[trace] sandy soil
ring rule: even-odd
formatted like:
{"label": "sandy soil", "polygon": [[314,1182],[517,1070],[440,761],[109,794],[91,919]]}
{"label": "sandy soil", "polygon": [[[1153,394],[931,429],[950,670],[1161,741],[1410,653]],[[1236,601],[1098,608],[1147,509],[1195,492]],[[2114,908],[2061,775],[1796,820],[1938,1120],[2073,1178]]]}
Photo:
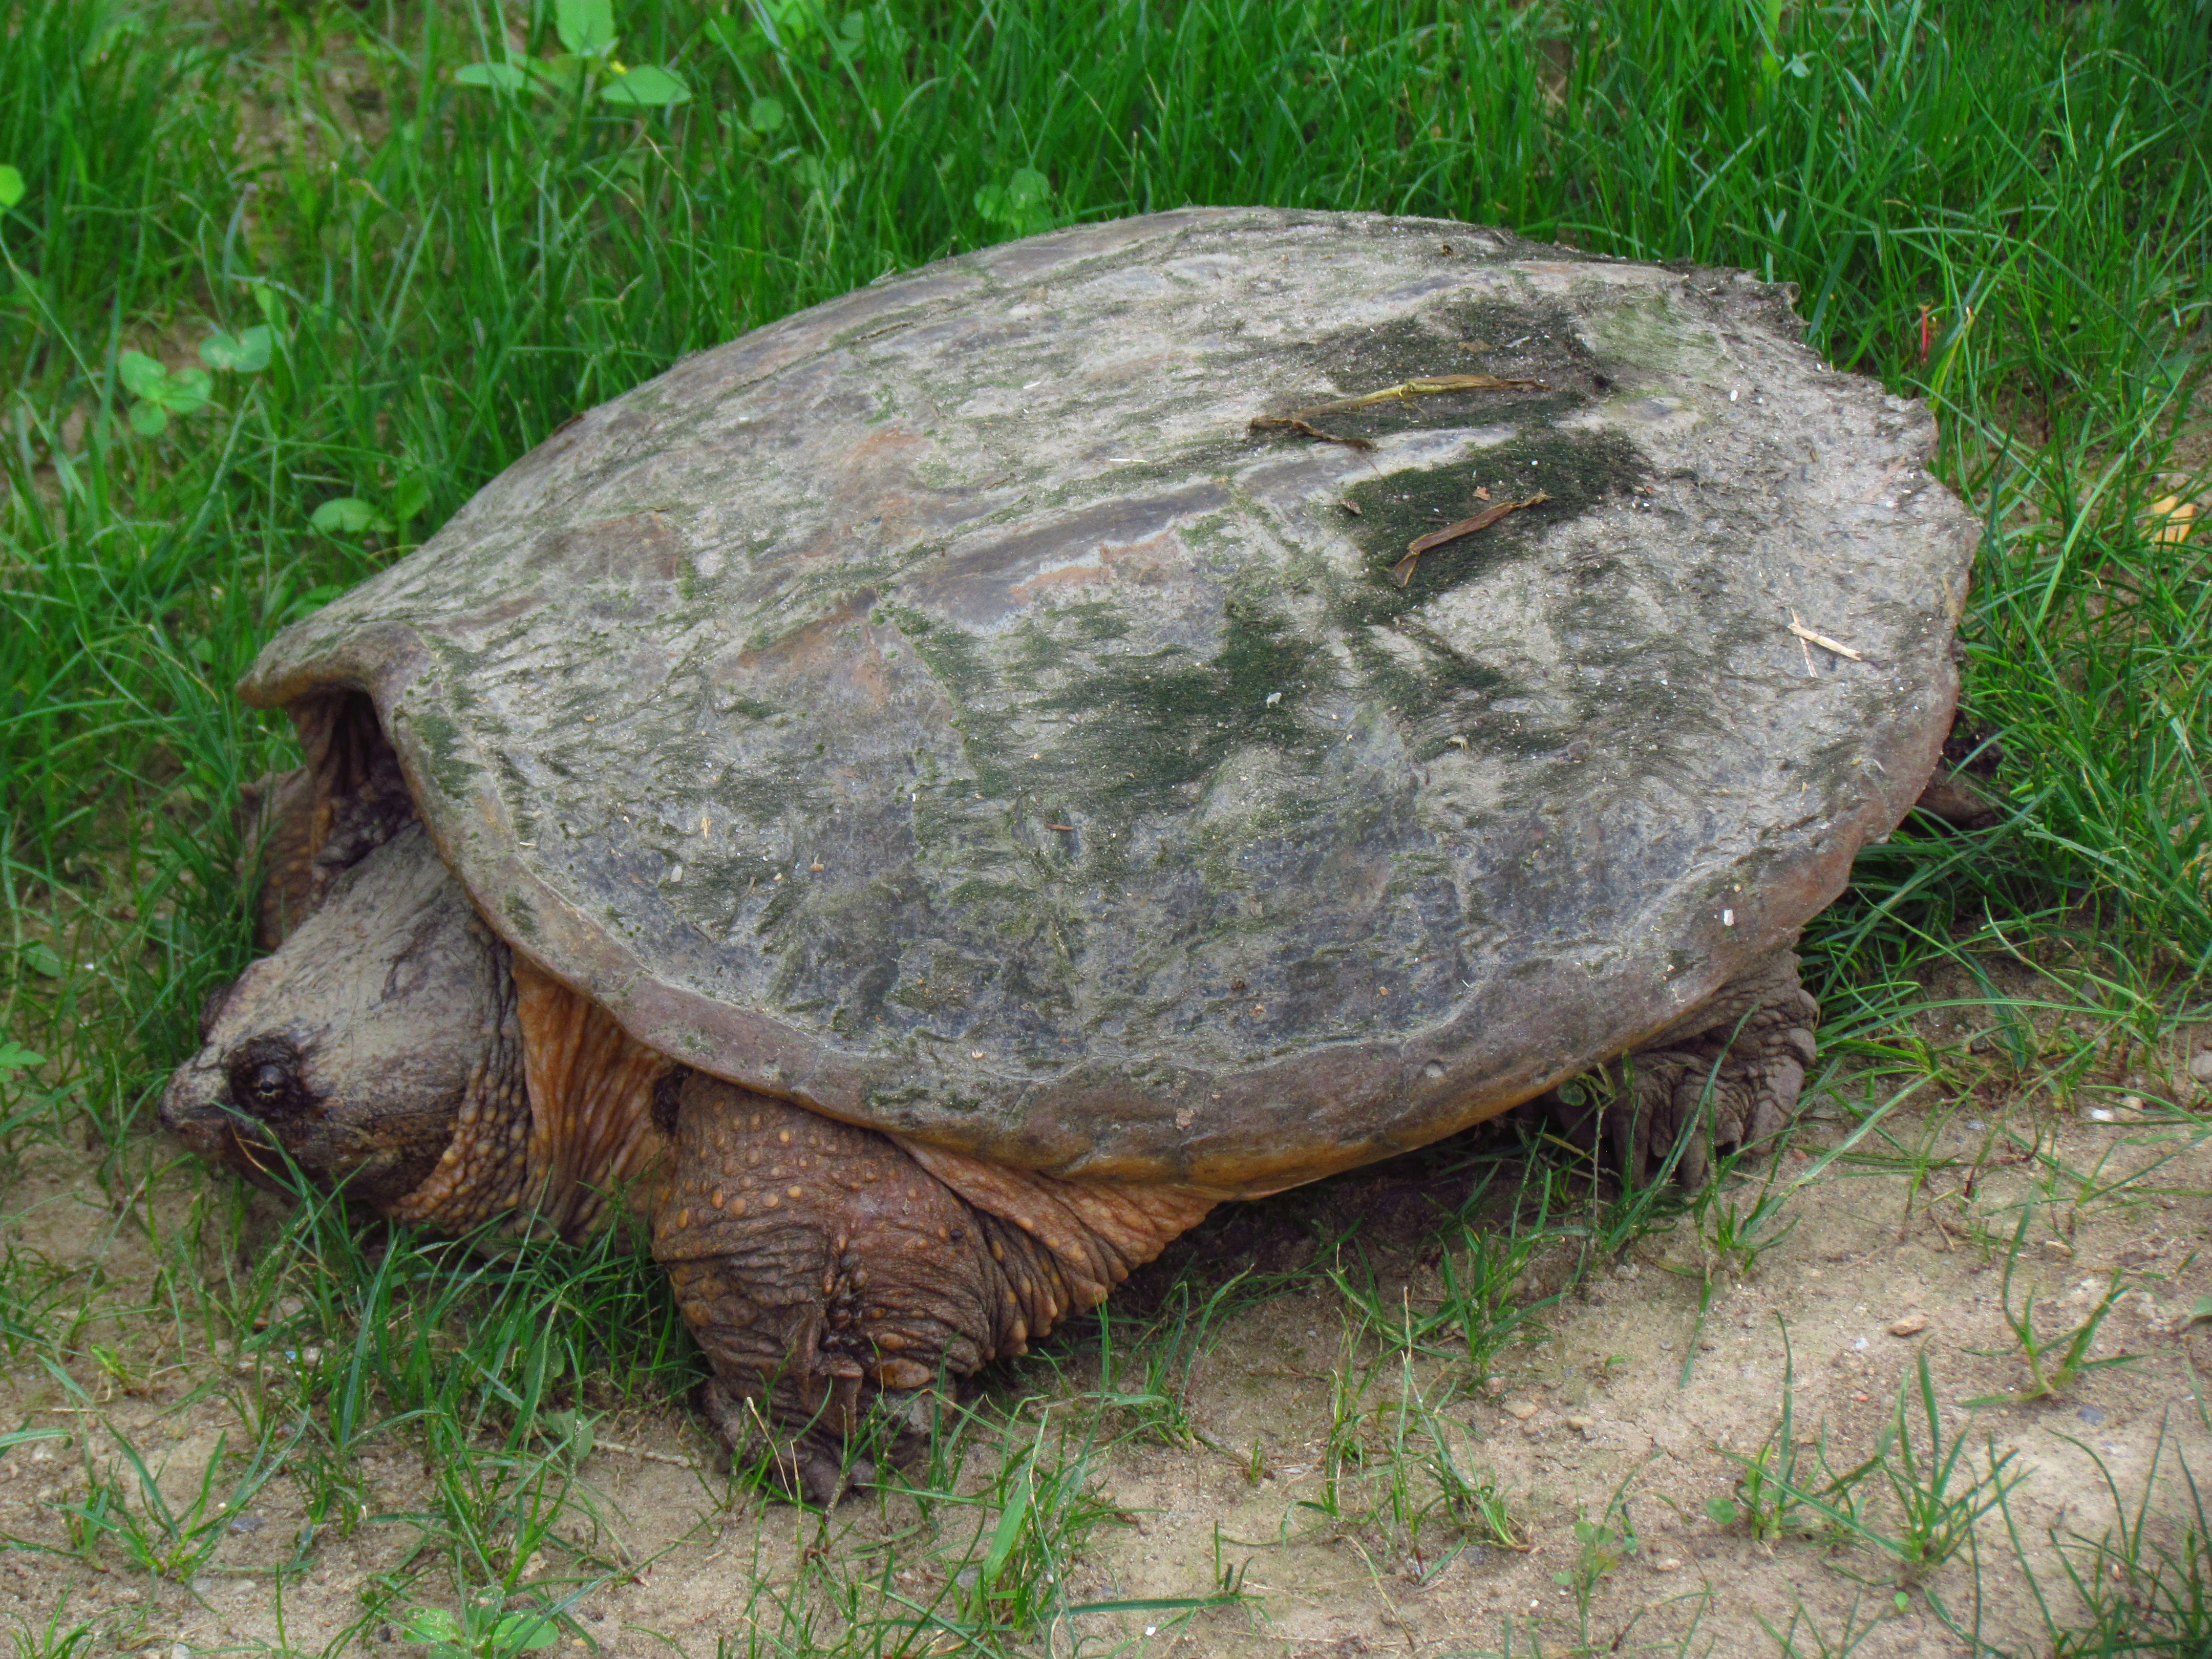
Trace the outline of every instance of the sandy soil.
{"label": "sandy soil", "polygon": [[[1440,1360],[1396,1356],[1350,1324],[1344,1300],[1319,1271],[1227,1316],[1202,1350],[1183,1393],[1194,1441],[1161,1444],[1133,1415],[1085,1402],[1102,1390],[1095,1334],[994,1378],[988,1405],[1016,1410],[1016,1429],[1075,1457],[1087,1423],[1108,1435],[1092,1451],[1109,1514],[1062,1575],[1068,1601],[1201,1597],[1237,1577],[1243,1601],[1207,1610],[1085,1613],[1033,1632],[1035,1650],[1295,1656],[1504,1651],[1508,1622],[1522,1653],[1532,1620],[1547,1652],[1642,1650],[1769,1653],[1798,1607],[1832,1643],[1850,1610],[1881,1625],[1856,1651],[1869,1657],[1971,1652],[1930,1609],[1934,1599],[2003,1650],[2045,1651],[2023,1559],[2060,1612],[2069,1604],[2049,1534],[2104,1532],[2114,1514],[2107,1476],[2132,1505],[2158,1465],[2158,1507],[2186,1501],[2182,1467],[2205,1468],[2212,1437],[2197,1379],[2212,1367],[2212,1323],[2191,1321],[2212,1286],[2212,1120],[2110,1105],[1999,1135],[1968,1097],[1886,1123],[1893,1147],[1923,1147],[1936,1164],[1921,1182],[1905,1168],[1835,1163],[1795,1195],[1796,1228],[1742,1276],[1722,1275],[1700,1319],[1707,1255],[1690,1224],[1651,1235],[1573,1291],[1478,1379]],[[927,1601],[947,1571],[908,1497],[848,1499],[827,1522],[730,1487],[697,1421],[674,1408],[604,1419],[580,1472],[599,1567],[560,1551],[537,1563],[542,1578],[612,1577],[575,1605],[567,1647],[625,1655],[767,1651],[797,1574],[881,1570],[896,1593]],[[54,1440],[15,1445],[0,1466],[0,1623],[92,1626],[93,1647],[177,1658],[217,1650],[319,1651],[354,1636],[372,1652],[405,1647],[392,1596],[422,1534],[402,1516],[427,1506],[426,1470],[404,1444],[387,1443],[365,1462],[372,1518],[348,1538],[319,1540],[302,1573],[282,1576],[303,1510],[281,1480],[236,1518],[214,1562],[185,1583],[128,1569],[112,1548],[72,1555],[64,1506],[87,1495],[79,1446]],[[1778,1422],[1789,1331],[1796,1437],[1844,1469],[1869,1455],[1920,1356],[1929,1359],[1945,1436],[1966,1435],[1966,1480],[2010,1453],[2017,1556],[1998,1517],[1899,1606],[1897,1565],[1875,1551],[1796,1536],[1758,1542],[1708,1513]],[[1417,1311],[1441,1294],[1434,1249],[1425,1247],[1437,1164],[1388,1164],[1215,1223],[1127,1287],[1127,1334],[1183,1282],[1210,1289],[1244,1267],[1291,1268],[1351,1221],[1389,1300]],[[205,1385],[220,1379],[220,1349],[78,1379],[81,1400],[21,1353],[5,1378],[8,1421],[88,1435],[95,1462],[114,1458],[101,1419],[137,1446],[180,1504],[237,1419]],[[18,1178],[6,1224],[9,1247],[75,1259],[88,1299],[127,1306],[155,1266],[142,1240],[57,1153]],[[2094,1352],[2135,1360],[2091,1372],[2052,1401],[1968,1406],[2019,1386],[2025,1374],[1999,1304],[2016,1202],[2044,1190],[2014,1272],[2014,1306],[2034,1287],[2046,1329],[2078,1323],[2118,1275],[2124,1288]],[[1425,1397],[1453,1458],[1504,1494],[1521,1547],[1480,1542],[1436,1514],[1414,1531],[1389,1520],[1394,1476],[1418,1505],[1437,1492],[1419,1467],[1436,1449],[1401,1413],[1408,1389]],[[1634,1533],[1635,1552],[1602,1537],[1585,1611],[1571,1581],[1594,1560],[1577,1520]],[[1795,1181],[1842,1130],[1814,1121],[1779,1167]],[[982,1509],[939,1510],[940,1545],[991,1522]],[[143,1202],[171,1203],[203,1176],[187,1164],[164,1174]],[[975,1451],[958,1490],[987,1483],[997,1454]],[[1555,1250],[1522,1288],[1540,1295],[1564,1258]],[[129,1321],[84,1338],[129,1346]],[[2210,1036],[2185,1033],[2176,1070]]]}

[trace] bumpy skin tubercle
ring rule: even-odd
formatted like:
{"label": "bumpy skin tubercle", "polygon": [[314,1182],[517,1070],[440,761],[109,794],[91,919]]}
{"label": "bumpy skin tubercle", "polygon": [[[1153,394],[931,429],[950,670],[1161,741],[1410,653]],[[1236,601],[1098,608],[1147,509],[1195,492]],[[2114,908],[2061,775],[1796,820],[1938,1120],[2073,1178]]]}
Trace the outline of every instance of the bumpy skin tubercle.
{"label": "bumpy skin tubercle", "polygon": [[1119,1242],[1104,1242],[1049,1190],[1075,1185],[1005,1170],[1001,1208],[1027,1215],[995,1213],[969,1202],[895,1140],[697,1073],[668,1092],[662,1128],[672,1139],[672,1170],[653,1221],[654,1256],[667,1267],[680,1307],[714,1368],[705,1407],[740,1455],[766,1454],[784,1485],[810,1503],[827,1504],[868,1470],[846,1464],[845,1451],[873,1396],[969,1375],[995,1357],[1021,1352],[1062,1316],[1095,1304],[1133,1267],[1203,1212],[1210,1200],[1199,1194],[1165,1206],[1147,1246],[1133,1224]]}

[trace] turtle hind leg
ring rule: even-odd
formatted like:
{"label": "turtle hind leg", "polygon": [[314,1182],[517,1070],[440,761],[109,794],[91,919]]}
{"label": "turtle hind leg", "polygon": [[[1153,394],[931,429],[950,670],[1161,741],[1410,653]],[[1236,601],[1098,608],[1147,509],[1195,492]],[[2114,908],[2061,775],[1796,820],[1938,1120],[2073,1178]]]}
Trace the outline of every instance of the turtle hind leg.
{"label": "turtle hind leg", "polygon": [[876,1406],[971,1373],[997,1356],[1018,1353],[1061,1317],[1095,1304],[1133,1267],[1202,1214],[1210,1200],[1142,1189],[1103,1190],[917,1148],[696,1073],[687,1075],[660,1118],[672,1159],[653,1214],[653,1250],[714,1372],[701,1403],[740,1458],[760,1462],[787,1492],[821,1505],[873,1476],[856,1455],[882,1427],[896,1450],[901,1436]]}
{"label": "turtle hind leg", "polygon": [[717,1371],[701,1386],[698,1406],[731,1452],[737,1468],[760,1472],[774,1486],[806,1504],[826,1509],[848,1492],[872,1486],[878,1474],[874,1462],[849,1443],[834,1413],[818,1423],[799,1425],[776,1423],[763,1407],[763,1390]]}
{"label": "turtle hind leg", "polygon": [[[1815,1058],[1819,1005],[1800,983],[1794,950],[1776,952],[1606,1071],[1596,1088],[1580,1091],[1584,1101],[1553,1106],[1560,1129],[1575,1144],[1589,1148],[1601,1133],[1619,1169],[1640,1184],[1658,1178],[1674,1158],[1673,1177],[1683,1186],[1695,1188],[1709,1178],[1714,1157],[1758,1151],[1794,1121],[1806,1073]],[[1588,1102],[1591,1095],[1612,1097],[1602,1108]]]}

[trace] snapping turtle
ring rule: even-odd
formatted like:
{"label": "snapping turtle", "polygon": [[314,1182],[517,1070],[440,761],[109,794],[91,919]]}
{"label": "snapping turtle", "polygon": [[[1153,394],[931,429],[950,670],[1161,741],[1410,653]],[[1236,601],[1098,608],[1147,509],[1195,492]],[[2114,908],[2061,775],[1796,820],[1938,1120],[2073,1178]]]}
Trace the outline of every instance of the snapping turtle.
{"label": "snapping turtle", "polygon": [[773,1423],[785,1478],[817,1501],[840,1490],[839,1443],[872,1398],[971,1371],[1096,1301],[1220,1199],[1261,1194],[1428,1142],[1607,1066],[1620,1155],[1701,1171],[1706,1146],[1755,1143],[1792,1112],[1818,1018],[1791,953],[1801,928],[1914,802],[1945,738],[1973,525],[1928,472],[1929,417],[1804,349],[1787,290],[1731,272],[1617,263],[1451,222],[1270,210],[1187,210],[1046,234],[885,280],[704,353],[556,430],[405,560],[274,640],[240,690],[295,719],[307,763],[274,788],[260,958],[210,1008],[204,1050],[174,1075],[161,1115],[195,1149],[250,1173],[284,1155],[387,1215],[446,1227],[590,1228],[621,1200],[640,1210],[714,1371],[706,1406],[732,1438]]}

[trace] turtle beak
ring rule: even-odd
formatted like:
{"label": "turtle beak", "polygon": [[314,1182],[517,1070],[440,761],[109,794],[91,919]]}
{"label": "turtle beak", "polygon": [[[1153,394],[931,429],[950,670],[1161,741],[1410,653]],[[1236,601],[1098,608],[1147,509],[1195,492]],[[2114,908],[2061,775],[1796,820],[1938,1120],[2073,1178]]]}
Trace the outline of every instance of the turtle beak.
{"label": "turtle beak", "polygon": [[205,1157],[221,1159],[228,1148],[232,1113],[227,1097],[228,1078],[211,1050],[205,1051],[174,1072],[158,1108],[161,1124],[193,1152]]}
{"label": "turtle beak", "polygon": [[161,1124],[190,1151],[263,1185],[270,1185],[270,1169],[283,1161],[270,1145],[265,1127],[230,1101],[228,1076],[212,1047],[173,1073],[157,1112]]}

